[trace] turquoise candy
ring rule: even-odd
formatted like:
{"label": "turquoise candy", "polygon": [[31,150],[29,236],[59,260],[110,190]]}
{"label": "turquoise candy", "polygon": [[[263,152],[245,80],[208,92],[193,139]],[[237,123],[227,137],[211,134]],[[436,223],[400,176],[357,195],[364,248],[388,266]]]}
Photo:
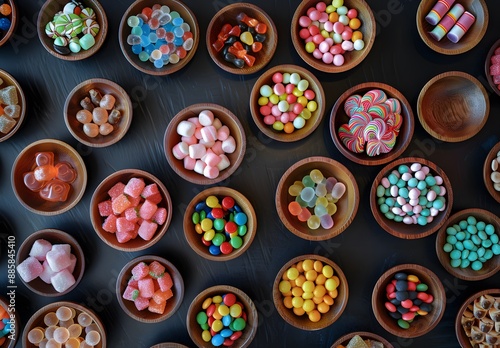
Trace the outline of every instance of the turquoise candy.
{"label": "turquoise candy", "polygon": [[470,225],[476,225],[477,223],[477,221],[475,217],[474,216],[470,216],[468,217],[467,218],[467,223]]}
{"label": "turquoise candy", "polygon": [[493,235],[491,234],[495,233],[495,229],[493,225],[489,224],[485,226],[485,232],[489,235]]}
{"label": "turquoise candy", "polygon": [[494,244],[498,244],[500,240],[498,235],[496,234],[492,234],[490,237],[491,242]]}
{"label": "turquoise candy", "polygon": [[458,231],[453,227],[447,227],[446,231],[448,235],[456,235]]}
{"label": "turquoise candy", "polygon": [[471,263],[471,268],[476,271],[477,271],[481,270],[483,266],[482,262],[478,261],[475,261]]}
{"label": "turquoise candy", "polygon": [[463,243],[464,248],[468,250],[473,250],[475,247],[474,243],[470,240],[465,240]]}
{"label": "turquoise candy", "polygon": [[478,255],[477,252],[473,251],[470,251],[468,256],[468,260],[472,262],[472,261],[476,261],[478,259]]}
{"label": "turquoise candy", "polygon": [[410,168],[406,165],[401,165],[398,167],[398,171],[401,175],[402,174],[406,173],[410,171]]}
{"label": "turquoise candy", "polygon": [[54,40],[54,45],[61,46],[68,46],[69,42],[69,41],[66,37],[60,36]]}
{"label": "turquoise candy", "polygon": [[398,183],[399,178],[393,173],[391,173],[388,177],[389,182],[393,185],[396,185],[397,181]]}
{"label": "turquoise candy", "polygon": [[463,259],[462,261],[461,259],[460,268],[465,268],[469,267],[471,263],[470,262],[468,259]]}
{"label": "turquoise candy", "polygon": [[462,230],[466,229],[468,225],[466,220],[461,220],[459,223],[459,225]]}
{"label": "turquoise candy", "polygon": [[424,216],[422,215],[417,218],[417,223],[422,226],[425,226],[427,223],[427,218]]}
{"label": "turquoise candy", "polygon": [[453,260],[456,260],[461,258],[461,252],[457,250],[453,250],[450,254],[450,258]]}
{"label": "turquoise candy", "polygon": [[69,43],[69,48],[71,52],[76,53],[80,52],[81,50],[81,48],[79,40],[77,37],[75,37],[71,39]]}
{"label": "turquoise candy", "polygon": [[384,214],[386,218],[391,219],[389,220],[393,220],[395,216],[395,214],[391,212],[386,212],[388,213]]}
{"label": "turquoise candy", "polygon": [[494,244],[491,249],[492,253],[492,254],[496,255],[500,255],[500,245],[498,244]]}
{"label": "turquoise candy", "polygon": [[443,245],[443,250],[448,253],[452,251],[453,249],[453,245],[449,243],[445,243],[444,247]]}
{"label": "turquoise candy", "polygon": [[488,240],[483,240],[481,244],[482,246],[482,247],[486,248],[490,248],[491,247],[493,243],[492,244],[491,240],[487,239]]}
{"label": "turquoise candy", "polygon": [[455,243],[455,248],[460,251],[463,251],[465,249],[463,243],[461,241],[457,241],[456,245]]}
{"label": "turquoise candy", "polygon": [[436,185],[436,179],[432,176],[428,175],[427,177],[426,175],[425,182],[428,184],[426,185],[432,186]]}
{"label": "turquoise candy", "polygon": [[388,212],[389,212],[389,206],[386,204],[381,204],[379,208],[380,208],[380,211],[384,214]]}
{"label": "turquoise candy", "polygon": [[376,191],[376,196],[379,197],[379,198],[384,196],[385,190],[385,189],[382,185],[378,185]]}
{"label": "turquoise candy", "polygon": [[465,232],[461,231],[457,233],[456,232],[455,238],[456,236],[457,240],[463,241],[464,240],[466,236]]}
{"label": "turquoise candy", "polygon": [[485,222],[481,221],[480,221],[476,223],[476,227],[478,231],[486,230],[485,229],[486,225]]}
{"label": "turquoise candy", "polygon": [[412,178],[407,182],[409,187],[412,188],[416,187],[418,184],[418,179],[414,178]]}
{"label": "turquoise candy", "polygon": [[400,188],[404,188],[408,185],[407,184],[404,180],[401,179],[400,178],[396,184],[397,187]]}
{"label": "turquoise candy", "polygon": [[467,249],[464,249],[461,254],[461,259],[468,259],[468,257],[470,253],[471,252]]}
{"label": "turquoise candy", "polygon": [[419,181],[417,185],[417,188],[420,190],[424,190],[427,186],[426,182],[424,181]]}
{"label": "turquoise candy", "polygon": [[403,217],[398,215],[395,215],[394,220],[396,222],[401,222],[403,221]]}
{"label": "turquoise candy", "polygon": [[82,48],[82,49],[87,50],[94,46],[95,44],[95,37],[90,34],[84,34],[80,39],[80,44]]}

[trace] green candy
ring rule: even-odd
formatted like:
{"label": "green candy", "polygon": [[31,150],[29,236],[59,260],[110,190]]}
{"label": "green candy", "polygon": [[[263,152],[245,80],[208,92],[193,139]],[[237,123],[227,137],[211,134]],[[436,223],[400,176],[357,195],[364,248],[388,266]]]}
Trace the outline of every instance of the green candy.
{"label": "green candy", "polygon": [[395,216],[395,214],[391,212],[388,212],[384,214],[386,218],[391,219],[389,220],[393,220]]}
{"label": "green candy", "polygon": [[416,290],[419,291],[426,291],[428,290],[428,286],[424,283],[420,283],[416,286]]}
{"label": "green candy", "polygon": [[486,230],[485,229],[486,225],[485,222],[481,221],[480,221],[476,223],[476,227],[478,231]]}
{"label": "green candy", "polygon": [[87,50],[94,46],[95,44],[95,38],[90,34],[84,34],[80,39],[80,44],[82,48],[82,49]]}
{"label": "green candy", "polygon": [[477,260],[478,259],[478,255],[477,252],[473,251],[470,251],[468,256],[468,260],[472,262]]}
{"label": "green candy", "polygon": [[409,190],[405,187],[403,187],[398,190],[399,197],[400,196],[404,198],[408,198],[409,192]]}
{"label": "green candy", "polygon": [[242,237],[245,235],[246,235],[247,231],[247,226],[245,225],[240,225],[242,226],[238,226],[237,231],[239,236]]}
{"label": "green candy", "polygon": [[212,240],[212,244],[214,244],[216,246],[220,246],[226,239],[224,235],[225,234],[219,233],[215,233],[215,235],[213,239]]}
{"label": "green candy", "polygon": [[387,214],[385,213],[389,212],[389,206],[386,204],[381,204],[379,208],[380,208],[380,210],[383,214]]}
{"label": "green candy", "polygon": [[446,253],[450,253],[453,249],[453,245],[449,243],[445,243],[445,245],[443,247],[443,251],[448,252]]}
{"label": "green candy", "polygon": [[200,223],[200,214],[197,212],[196,212],[192,215],[191,219],[193,223],[193,224],[197,224]]}
{"label": "green candy", "polygon": [[231,246],[235,249],[239,249],[242,245],[243,244],[243,240],[238,236],[235,236],[231,238],[230,241]]}
{"label": "green candy", "polygon": [[207,315],[203,310],[196,315],[196,320],[199,325],[203,325],[203,324],[207,323],[208,319]]}
{"label": "green candy", "polygon": [[305,175],[302,180],[303,185],[306,187],[314,187],[315,185],[315,183],[309,175]]}
{"label": "green candy", "polygon": [[50,23],[49,21],[45,27],[45,32],[48,37],[54,39],[58,37],[59,35],[56,30],[55,25],[55,24],[52,20]]}
{"label": "green candy", "polygon": [[409,329],[410,325],[408,322],[402,319],[398,319],[397,323],[399,324],[397,325],[403,329]]}
{"label": "green candy", "polygon": [[71,52],[76,53],[80,52],[81,50],[81,48],[79,40],[77,37],[72,37],[69,43],[69,48]]}
{"label": "green candy", "polygon": [[[496,255],[500,255],[500,245],[498,244],[494,244],[491,249],[487,251],[491,251],[492,254]],[[486,257],[486,254],[485,255]]]}
{"label": "green candy", "polygon": [[394,221],[397,222],[402,222],[404,218],[403,217],[403,216],[396,215],[394,218]]}
{"label": "green candy", "polygon": [[379,196],[379,198],[384,196],[385,190],[385,189],[382,185],[378,185],[377,187],[376,194],[378,198]]}
{"label": "green candy", "polygon": [[222,219],[218,218],[220,219],[215,219],[213,223],[214,229],[217,231],[222,231],[224,229],[225,223],[224,219]]}
{"label": "green candy", "polygon": [[418,184],[418,179],[415,178],[411,178],[407,183],[410,188],[415,188]]}
{"label": "green candy", "polygon": [[380,197],[377,199],[377,203],[378,205],[385,204],[385,199],[384,197]]}
{"label": "green candy", "polygon": [[246,323],[244,319],[240,317],[240,318],[235,319],[233,322],[233,326],[236,331],[241,331],[246,328]]}
{"label": "green candy", "polygon": [[201,210],[199,215],[200,221],[204,220],[206,217],[206,212],[203,210]]}

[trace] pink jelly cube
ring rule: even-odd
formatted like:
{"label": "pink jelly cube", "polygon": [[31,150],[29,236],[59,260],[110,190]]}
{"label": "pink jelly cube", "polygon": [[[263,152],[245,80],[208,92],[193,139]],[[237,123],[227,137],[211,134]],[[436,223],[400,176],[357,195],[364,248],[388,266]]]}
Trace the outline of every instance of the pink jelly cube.
{"label": "pink jelly cube", "polygon": [[46,260],[45,260],[42,265],[43,267],[43,271],[39,276],[45,283],[50,284],[51,282],[51,277],[57,273],[58,272],[55,272],[51,269]]}
{"label": "pink jelly cube", "polygon": [[135,223],[139,219],[138,212],[137,208],[133,207],[129,207],[131,208],[126,209],[124,213],[124,216],[126,220],[130,221]]}
{"label": "pink jelly cube", "polygon": [[77,259],[75,255],[74,254],[70,254],[70,260],[71,264],[66,268],[70,273],[73,273],[76,265]]}
{"label": "pink jelly cube", "polygon": [[138,231],[138,235],[143,239],[147,241],[151,240],[154,235],[156,231],[158,226],[156,223],[147,221],[148,220],[144,220],[141,224]]}
{"label": "pink jelly cube", "polygon": [[167,216],[167,212],[166,208],[161,207],[157,209],[157,210],[152,218],[152,221],[157,223],[158,225],[162,225],[165,223]]}
{"label": "pink jelly cube", "polygon": [[143,278],[138,281],[138,287],[140,296],[148,299],[152,297],[154,293],[154,283],[152,278]]}
{"label": "pink jelly cube", "polygon": [[119,196],[115,197],[112,201],[112,206],[113,212],[114,214],[119,215],[123,212],[128,208],[132,206],[131,202],[129,200],[125,194],[120,194]]}
{"label": "pink jelly cube", "polygon": [[37,239],[33,244],[28,255],[34,257],[40,261],[44,261],[46,259],[46,255],[52,248],[52,244],[49,242],[43,239]]}
{"label": "pink jelly cube", "polygon": [[132,287],[136,288],[137,290],[138,286],[138,280],[133,277],[131,277],[128,282],[127,284]]}
{"label": "pink jelly cube", "polygon": [[132,268],[131,272],[133,276],[133,279],[138,280],[145,278],[149,273],[149,267],[146,263],[142,262],[140,262]]}
{"label": "pink jelly cube", "polygon": [[165,272],[162,277],[157,278],[157,281],[161,291],[166,291],[172,288],[173,284],[172,278],[168,272]]}
{"label": "pink jelly cube", "polygon": [[51,277],[51,282],[54,288],[57,292],[63,292],[65,291],[75,284],[75,279],[73,275],[66,269],[56,273],[55,275]]}
{"label": "pink jelly cube", "polygon": [[123,194],[125,186],[126,185],[121,182],[117,182],[109,191],[108,189],[108,195],[113,199],[117,197],[122,194]]}
{"label": "pink jelly cube", "polygon": [[139,296],[138,296],[134,302],[135,305],[138,310],[140,311],[145,309],[148,308],[149,304],[149,299]]}
{"label": "pink jelly cube", "polygon": [[150,272],[149,270],[150,275],[156,278],[163,276],[164,272],[165,272],[165,268],[162,264],[157,261],[154,261],[150,263],[149,268]]}
{"label": "pink jelly cube", "polygon": [[128,198],[131,204],[131,207],[137,207],[141,202],[142,201],[142,197],[140,196],[136,197],[128,196]]}
{"label": "pink jelly cube", "polygon": [[33,280],[39,276],[43,271],[43,267],[39,260],[34,257],[30,256],[17,265],[17,271],[20,276],[25,282],[29,282]]}
{"label": "pink jelly cube", "polygon": [[57,249],[55,250],[53,249],[46,254],[46,259],[49,266],[54,272],[59,272],[68,267],[71,265],[70,255],[68,253],[61,249]]}
{"label": "pink jelly cube", "polygon": [[162,197],[161,193],[157,193],[148,197],[147,200],[151,202],[151,203],[158,204],[162,201]]}
{"label": "pink jelly cube", "polygon": [[129,241],[134,238],[134,234],[133,231],[127,231],[125,232],[116,230],[116,237],[118,242],[121,243],[125,243]]}
{"label": "pink jelly cube", "polygon": [[127,183],[124,189],[124,193],[132,197],[139,197],[145,186],[145,181],[141,178],[131,178]]}
{"label": "pink jelly cube", "polygon": [[490,67],[490,75],[500,75],[500,63],[498,64],[492,64]]}
{"label": "pink jelly cube", "polygon": [[128,284],[122,296],[124,299],[128,300],[133,301],[137,298],[139,294],[139,290],[135,287],[133,287],[129,285]]}
{"label": "pink jelly cube", "polygon": [[111,200],[108,200],[98,203],[98,208],[100,216],[104,217],[113,214],[112,205],[112,204]]}
{"label": "pink jelly cube", "polygon": [[500,55],[495,55],[491,57],[491,64],[500,64]]}
{"label": "pink jelly cube", "polygon": [[157,204],[153,203],[148,199],[146,199],[142,205],[139,210],[139,216],[144,219],[146,220],[150,220],[154,215],[157,209]]}
{"label": "pink jelly cube", "polygon": [[145,186],[141,194],[141,196],[145,199],[157,194],[160,193],[158,187],[156,183],[155,183]]}
{"label": "pink jelly cube", "polygon": [[116,222],[117,220],[117,216],[113,215],[109,215],[105,220],[102,225],[102,228],[106,231],[111,233],[115,233],[117,230]]}
{"label": "pink jelly cube", "polygon": [[50,250],[54,251],[58,251],[63,252],[69,255],[70,255],[71,251],[71,246],[68,244],[53,244],[52,249]]}
{"label": "pink jelly cube", "polygon": [[116,221],[117,232],[128,232],[133,231],[135,227],[135,223],[128,220],[124,217],[118,217]]}

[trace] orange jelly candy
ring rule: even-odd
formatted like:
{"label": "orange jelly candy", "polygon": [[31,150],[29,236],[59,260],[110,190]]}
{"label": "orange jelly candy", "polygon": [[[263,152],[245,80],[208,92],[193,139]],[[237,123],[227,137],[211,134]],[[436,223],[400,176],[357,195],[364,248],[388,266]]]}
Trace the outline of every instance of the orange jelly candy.
{"label": "orange jelly candy", "polygon": [[58,179],[54,179],[49,182],[41,189],[39,193],[42,198],[48,201],[56,202],[59,201],[63,202],[67,200],[70,189],[70,185],[67,183]]}
{"label": "orange jelly candy", "polygon": [[52,152],[40,152],[35,154],[35,161],[37,166],[52,165],[54,165],[54,153]]}
{"label": "orange jelly candy", "polygon": [[70,164],[66,162],[61,162],[57,164],[56,163],[55,168],[57,172],[57,177],[58,179],[68,183],[71,183],[76,179],[77,175],[76,171],[72,168]]}

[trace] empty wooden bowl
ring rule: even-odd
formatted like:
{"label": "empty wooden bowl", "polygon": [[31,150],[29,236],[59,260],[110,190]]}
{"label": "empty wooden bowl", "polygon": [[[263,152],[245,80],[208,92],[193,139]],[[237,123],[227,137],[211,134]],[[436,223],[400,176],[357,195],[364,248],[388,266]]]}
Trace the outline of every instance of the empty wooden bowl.
{"label": "empty wooden bowl", "polygon": [[[338,150],[346,157],[356,163],[364,165],[381,165],[392,161],[399,157],[406,149],[410,143],[414,132],[414,118],[411,106],[407,99],[396,89],[386,84],[377,82],[367,82],[352,87],[342,94],[337,100],[331,112],[330,119],[330,133],[334,143]],[[348,98],[354,95],[358,95],[362,97],[368,92],[375,90],[380,90],[384,92],[387,99],[398,99],[400,106],[400,112],[391,112],[391,116],[397,113],[402,117],[402,122],[397,134],[394,147],[388,152],[373,156],[369,156],[365,150],[359,153],[354,152],[347,148],[339,135],[339,128],[344,125],[349,123],[351,117],[345,112],[345,105]],[[364,112],[372,118],[377,112],[373,110],[371,115],[369,112],[370,108],[368,106]],[[388,123],[384,123],[388,126]]]}
{"label": "empty wooden bowl", "polygon": [[380,336],[370,332],[363,331],[359,331],[357,332],[352,332],[348,334],[344,335],[334,342],[330,348],[336,348],[340,345],[345,346],[347,346],[350,340],[355,336],[359,336],[364,340],[378,341],[379,342],[383,344],[384,348],[394,348],[392,344],[391,344],[384,338]]}
{"label": "empty wooden bowl", "polygon": [[302,28],[299,24],[299,18],[307,13],[308,9],[316,6],[319,0],[303,0],[297,7],[292,18],[291,29],[291,36],[293,45],[296,51],[305,62],[312,67],[320,71],[328,73],[339,73],[347,71],[355,67],[363,61],[369,53],[373,45],[376,34],[376,22],[372,11],[366,0],[346,0],[343,5],[350,9],[356,9],[358,13],[357,18],[361,21],[361,25],[358,30],[363,34],[364,48],[358,51],[356,50],[344,53],[344,61],[343,65],[337,66],[333,64],[325,64],[322,60],[314,58],[312,54],[307,52],[305,48],[305,41],[300,37],[299,33]]}
{"label": "empty wooden bowl", "polygon": [[[255,5],[244,2],[239,2],[227,5],[217,12],[212,18],[207,28],[206,37],[206,45],[210,56],[215,63],[223,70],[233,74],[244,75],[252,74],[260,70],[268,64],[272,58],[277,47],[278,37],[278,32],[273,21],[269,15],[260,8]],[[241,68],[236,67],[233,63],[225,60],[223,52],[216,49],[213,44],[217,41],[222,28],[226,23],[235,26],[240,24],[236,17],[242,12],[249,17],[267,25],[266,37],[262,44],[262,49],[256,53],[248,52],[248,54],[254,57],[256,62],[251,66],[246,64]]]}
{"label": "empty wooden bowl", "polygon": [[[493,146],[493,147],[489,152],[485,160],[483,168],[483,180],[486,187],[491,196],[498,202],[500,203],[500,184],[496,185],[499,190],[495,189],[495,184],[492,180],[492,172],[500,172],[500,163],[496,158],[500,159],[500,142]],[[496,170],[493,169],[496,168]]]}
{"label": "empty wooden bowl", "polygon": [[19,277],[25,286],[32,291],[40,296],[53,297],[65,295],[77,287],[83,276],[85,267],[85,257],[82,249],[77,240],[68,233],[55,229],[43,229],[30,234],[22,243],[16,256],[16,264],[18,265],[29,257],[30,251],[35,241],[40,240],[45,240],[53,245],[58,244],[68,244],[71,248],[71,252],[76,258],[76,263],[72,274],[75,279],[75,283],[65,291],[59,292],[54,288],[52,284],[48,284],[39,277],[29,282],[25,282],[21,277]]}
{"label": "empty wooden bowl", "polygon": [[[15,134],[19,129],[21,125],[24,120],[27,108],[25,95],[20,85],[16,79],[11,75],[7,72],[0,69],[0,81],[4,81],[0,85],[0,89],[10,86],[15,86],[17,93],[18,104],[20,107],[20,113],[18,117],[14,119],[17,122],[9,132],[5,134],[0,131],[0,142],[5,141]],[[7,106],[0,101],[0,105],[4,108]],[[5,112],[1,113],[5,115]],[[0,119],[2,116],[0,113]]]}
{"label": "empty wooden bowl", "polygon": [[18,12],[16,4],[14,0],[6,0],[5,3],[11,6],[11,14],[7,16],[6,17],[10,20],[11,24],[9,28],[6,32],[1,32],[0,35],[0,47],[6,44],[9,40],[16,29],[18,21]]}
{"label": "empty wooden bowl", "polygon": [[[19,154],[14,162],[11,175],[11,183],[16,197],[25,208],[34,213],[42,215],[55,215],[63,213],[69,210],[79,202],[85,192],[87,181],[87,173],[85,164],[82,158],[76,150],[69,145],[59,140],[53,139],[43,139],[34,142],[25,147]],[[76,172],[76,179],[70,185],[70,189],[66,201],[52,201],[46,200],[40,196],[39,192],[30,191],[24,182],[24,174],[33,171],[37,166],[35,160],[36,154],[40,152],[52,152],[54,155],[54,164],[65,162],[71,166]],[[48,186],[52,192],[56,192],[60,188],[55,185]]]}
{"label": "empty wooden bowl", "polygon": [[[178,71],[187,65],[194,56],[198,47],[199,39],[199,28],[197,20],[192,10],[182,2],[178,0],[135,0],[128,8],[123,15],[119,27],[119,42],[121,50],[126,59],[133,67],[142,72],[150,75],[163,76],[171,74]],[[144,8],[156,5],[169,6],[171,12],[177,12],[187,24],[192,35],[193,43],[192,48],[187,52],[186,56],[174,64],[170,63],[164,65],[160,68],[156,68],[150,60],[141,61],[138,55],[132,52],[132,46],[127,43],[127,38],[131,33],[131,27],[127,24],[127,20],[130,16],[134,16],[140,14]]]}
{"label": "empty wooden bowl", "polygon": [[[386,165],[379,173],[374,180],[371,188],[370,197],[370,205],[373,216],[379,225],[387,232],[398,238],[407,239],[417,239],[426,237],[437,231],[443,225],[450,214],[453,202],[453,194],[451,184],[444,171],[431,162],[425,159],[413,157],[399,159]],[[423,226],[418,224],[408,224],[389,219],[381,212],[380,207],[377,201],[377,187],[380,185],[383,178],[388,176],[393,170],[397,170],[400,165],[405,165],[410,166],[414,163],[419,163],[420,165],[429,167],[430,173],[435,176],[439,176],[444,180],[442,185],[446,191],[444,195],[446,202],[446,206],[444,210],[439,212],[432,221]]]}
{"label": "empty wooden bowl", "polygon": [[[476,346],[471,339],[471,325],[477,326],[475,330],[481,332],[479,324],[482,321],[486,322],[486,325],[480,325],[486,329],[491,328],[491,318],[489,311],[483,316],[484,312],[483,308],[486,303],[485,300],[491,303],[491,296],[497,304],[494,303],[492,307],[495,314],[495,318],[498,318],[498,304],[500,301],[500,289],[486,289],[476,293],[467,298],[462,305],[457,313],[455,321],[455,334],[461,348],[472,348]],[[489,339],[493,338],[498,343],[498,334],[500,328],[497,321],[496,327],[493,327],[490,331],[497,334],[492,337],[485,337],[486,335],[482,335],[485,340],[482,344],[486,344]],[[476,306],[476,310],[474,310],[475,304]],[[496,345],[492,344],[493,348]]]}
{"label": "empty wooden bowl", "polygon": [[483,127],[487,121],[490,109],[490,105],[488,95],[482,84],[474,77],[466,73],[457,71],[450,71],[438,75],[431,79],[422,89],[419,95],[417,103],[417,111],[419,120],[425,130],[431,135],[437,139],[448,142],[458,142],[466,140],[477,134]]}
{"label": "empty wooden bowl", "polygon": [[[121,308],[127,315],[136,320],[143,323],[157,323],[165,320],[171,317],[179,308],[182,302],[184,294],[184,284],[182,276],[176,267],[169,261],[161,257],[152,255],[144,255],[131,260],[123,267],[118,276],[116,286],[116,295]],[[170,274],[173,284],[171,289],[173,296],[166,301],[166,305],[162,314],[149,311],[148,308],[141,310],[136,309],[135,302],[122,298],[130,280],[133,279],[132,269],[139,263],[145,263],[148,265],[155,261],[165,267],[165,272]]]}
{"label": "empty wooden bowl", "polygon": [[[465,209],[454,214],[448,219],[438,232],[436,240],[436,251],[439,261],[446,270],[455,277],[469,281],[479,281],[490,277],[497,273],[500,269],[500,255],[494,255],[488,260],[484,260],[483,264],[481,269],[477,271],[473,270],[471,264],[464,268],[462,266],[456,267],[452,267],[450,263],[451,259],[450,253],[443,250],[444,245],[449,243],[447,229],[459,224],[462,221],[466,221],[469,216],[474,217],[477,222],[483,221],[486,225],[491,224],[495,229],[496,239],[500,234],[500,219],[494,214],[489,211],[482,209]],[[465,248],[468,251],[461,252],[461,259],[468,259],[469,249]],[[475,242],[476,249],[480,247],[487,250],[492,248],[484,248],[483,244],[478,246]],[[463,241],[460,236],[459,241]],[[482,239],[478,241],[481,243]],[[476,252],[476,258],[478,256]]]}
{"label": "empty wooden bowl", "polygon": [[[421,336],[428,333],[436,327],[440,321],[445,311],[446,303],[446,295],[445,290],[438,276],[429,269],[416,264],[401,264],[388,270],[379,278],[374,287],[372,294],[372,308],[375,316],[380,325],[387,331],[396,336],[403,338],[413,338]],[[390,316],[385,304],[387,302],[386,287],[398,272],[402,272],[408,275],[416,275],[420,281],[428,286],[427,292],[433,296],[432,309],[427,315],[420,315],[415,317],[408,329],[403,329],[398,325],[397,320]]]}
{"label": "empty wooden bowl", "polygon": [[[123,169],[111,174],[100,183],[95,190],[92,196],[90,206],[90,218],[95,231],[102,241],[111,247],[118,250],[130,252],[142,250],[148,248],[156,243],[161,239],[168,229],[171,221],[173,211],[171,198],[167,189],[160,179],[145,171],[137,169]],[[107,232],[102,226],[105,221],[105,217],[101,216],[98,204],[104,201],[110,200],[110,196],[107,192],[120,182],[126,185],[131,178],[141,178],[146,185],[156,184],[162,200],[157,205],[158,208],[165,208],[167,212],[166,220],[163,224],[158,226],[156,231],[151,239],[146,240],[138,236],[123,243],[117,241],[116,233]]]}
{"label": "empty wooden bowl", "polygon": [[[38,344],[34,344],[29,342],[28,337],[30,331],[38,327],[45,329],[48,327],[44,322],[44,317],[49,314],[49,319],[57,316],[57,310],[62,307],[68,307],[75,315],[71,318],[75,323],[79,323],[79,319],[87,327],[83,327],[82,333],[80,336],[82,340],[86,340],[86,331],[96,331],[98,335],[92,335],[93,337],[98,336],[99,342],[93,346],[96,348],[106,348],[107,342],[106,332],[103,324],[99,317],[90,309],[77,303],[68,301],[61,301],[57,302],[53,302],[41,308],[34,313],[26,324],[22,334],[22,346],[26,348],[34,348],[38,346]],[[53,326],[59,326],[59,320],[57,320],[57,324]]]}
{"label": "empty wooden bowl", "polygon": [[[242,125],[237,116],[223,106],[211,103],[201,103],[191,105],[177,113],[168,124],[164,137],[164,152],[168,162],[171,167],[181,178],[198,185],[209,185],[217,183],[227,179],[230,175],[234,173],[241,163],[244,157],[246,148],[246,136]],[[196,117],[204,110],[210,110],[221,123],[229,128],[230,134],[235,140],[236,148],[233,153],[225,153],[230,162],[230,166],[222,170],[216,178],[211,179],[192,170],[186,169],[182,160],[177,159],[173,154],[172,150],[174,146],[181,142],[181,137],[177,132],[178,125],[183,121],[187,121],[189,118]]]}
{"label": "empty wooden bowl", "polygon": [[[73,137],[83,144],[90,147],[105,147],[113,144],[119,141],[127,132],[131,124],[133,112],[132,103],[126,91],[116,83],[106,79],[96,78],[84,81],[74,87],[66,99],[64,107],[64,120],[67,127]],[[108,94],[114,97],[115,101],[113,109],[118,111],[121,115],[118,122],[113,121],[113,129],[110,134],[105,135],[99,134],[95,137],[91,137],[85,134],[84,129],[84,124],[78,121],[76,116],[79,111],[84,110],[80,103],[84,98],[89,97],[89,90],[96,90],[103,96]],[[108,116],[111,115],[112,110],[107,110]],[[99,106],[92,104],[95,107]]]}
{"label": "empty wooden bowl", "polygon": [[435,26],[427,22],[425,18],[437,2],[436,0],[422,0],[417,10],[416,19],[417,29],[421,38],[427,46],[436,52],[447,55],[457,55],[468,51],[475,47],[480,42],[484,35],[488,26],[489,16],[487,6],[485,0],[469,0],[459,1],[465,10],[471,13],[475,16],[475,21],[461,39],[455,44],[445,36],[439,42],[430,35]]}
{"label": "empty wooden bowl", "polygon": [[[280,219],[287,229],[298,237],[308,240],[318,241],[332,238],[340,234],[351,224],[355,217],[359,203],[359,193],[358,186],[354,177],[350,171],[342,164],[332,159],[325,157],[316,156],[303,159],[295,163],[284,173],[279,182],[277,187],[275,199],[276,208]],[[313,169],[319,169],[322,173],[324,178],[333,177],[345,185],[346,191],[336,204],[337,210],[332,217],[334,221],[333,227],[327,229],[320,226],[318,229],[310,229],[306,222],[299,221],[298,217],[291,214],[288,207],[291,202],[295,201],[295,197],[291,196],[288,191],[295,181],[301,181],[305,176],[310,174]]]}
{"label": "empty wooden bowl", "polygon": [[[257,228],[257,217],[254,209],[251,203],[244,195],[237,191],[228,187],[219,186],[206,189],[197,194],[190,202],[185,210],[183,224],[184,233],[188,243],[197,254],[207,259],[214,261],[227,261],[238,257],[244,253],[251,245],[256,234]],[[203,234],[198,234],[195,229],[195,225],[191,219],[196,210],[196,206],[200,203],[205,201],[209,196],[217,196],[220,203],[224,197],[230,197],[234,199],[236,205],[240,207],[242,211],[247,217],[247,227],[246,234],[240,237],[243,241],[242,246],[237,249],[233,249],[229,254],[222,254],[214,255],[209,252],[209,247],[202,242]],[[227,211],[228,216],[233,209],[233,208]],[[223,218],[229,222],[229,216]],[[226,241],[230,243],[230,238],[227,237]]]}
{"label": "empty wooden bowl", "polygon": [[[347,280],[341,268],[335,263],[326,257],[310,254],[294,257],[289,261],[280,269],[275,278],[273,286],[273,302],[281,317],[289,324],[302,330],[311,331],[323,329],[331,325],[341,316],[347,305],[349,292]],[[285,306],[284,301],[284,297],[279,288],[280,283],[283,279],[284,273],[292,266],[307,259],[321,262],[323,266],[328,265],[333,268],[333,276],[339,277],[339,283],[336,289],[337,297],[333,299],[333,304],[326,313],[321,314],[320,320],[316,322],[311,321],[307,314],[299,316],[294,313],[293,310]]]}
{"label": "empty wooden bowl", "polygon": [[[493,44],[488,53],[486,57],[485,66],[485,74],[490,87],[496,94],[500,96],[500,83],[495,83],[494,79],[491,72],[492,61],[492,57],[496,56],[500,58],[500,39]],[[495,64],[500,65],[500,59],[496,58],[494,58],[495,60]],[[500,76],[500,73],[496,74]]]}
{"label": "empty wooden bowl", "polygon": [[[256,81],[251,91],[250,100],[250,109],[253,120],[261,132],[272,139],[283,142],[291,142],[303,139],[312,133],[319,125],[323,118],[326,104],[324,91],[320,82],[311,72],[299,66],[293,65],[279,65],[266,70]],[[261,96],[260,92],[260,88],[265,85],[272,87],[276,84],[271,80],[275,73],[298,73],[302,79],[308,80],[309,84],[308,89],[313,91],[315,95],[315,100],[318,106],[316,110],[311,113],[311,117],[307,120],[304,127],[300,129],[296,129],[291,133],[286,133],[283,131],[277,131],[270,125],[264,124],[264,117],[260,112],[260,106],[257,102]]]}
{"label": "empty wooden bowl", "polygon": [[196,318],[199,312],[204,312],[202,305],[207,298],[212,298],[215,296],[222,296],[226,294],[231,293],[236,296],[236,303],[240,303],[242,310],[246,312],[246,325],[242,332],[242,335],[233,342],[232,347],[241,348],[249,347],[256,334],[258,326],[258,312],[251,298],[243,291],[235,287],[228,285],[217,285],[208,288],[200,292],[192,301],[187,312],[186,323],[189,335],[194,343],[198,347],[207,347],[207,343],[202,338],[202,329]]}
{"label": "empty wooden bowl", "polygon": [[[19,334],[20,323],[17,312],[13,312],[11,308],[10,301],[10,297],[3,297],[3,295],[0,299],[1,312],[4,314],[0,316],[0,318],[4,318],[12,321],[11,315],[13,315],[14,325],[14,330],[12,333],[10,332],[6,335],[5,335],[3,339],[3,343],[0,344],[0,348],[14,348],[18,338]],[[2,338],[0,338],[0,342],[2,342]],[[7,295],[8,296],[9,291],[8,290]],[[15,297],[12,298],[15,299]]]}
{"label": "empty wooden bowl", "polygon": [[82,49],[77,53],[72,52],[66,55],[58,53],[54,48],[54,39],[49,37],[46,33],[46,27],[49,22],[53,21],[55,14],[63,10],[64,6],[69,2],[66,0],[47,0],[42,6],[39,13],[37,21],[37,26],[38,36],[44,48],[53,56],[60,59],[70,61],[76,61],[85,59],[95,54],[100,49],[104,42],[107,35],[108,27],[108,21],[104,9],[98,0],[82,0],[81,2],[84,8],[90,7],[94,12],[96,17],[95,20],[99,26],[99,32],[94,36],[95,44],[87,50]]}

